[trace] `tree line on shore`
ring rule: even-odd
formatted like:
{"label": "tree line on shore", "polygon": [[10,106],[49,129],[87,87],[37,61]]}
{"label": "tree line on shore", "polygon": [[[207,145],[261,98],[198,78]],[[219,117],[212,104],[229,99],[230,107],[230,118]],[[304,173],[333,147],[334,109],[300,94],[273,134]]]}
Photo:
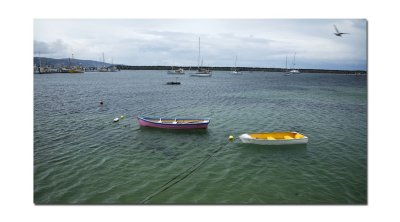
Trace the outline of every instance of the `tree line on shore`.
{"label": "tree line on shore", "polygon": [[[336,70],[314,69],[299,69],[300,72],[307,73],[324,73],[347,74],[366,74],[366,71],[360,70]],[[121,65],[117,65],[117,68],[121,70],[170,70],[172,66],[135,66]],[[274,72],[285,72],[286,70],[287,69],[279,68],[271,68],[251,67],[236,67],[237,70],[243,71],[247,71],[251,72],[253,71]],[[231,71],[235,68],[231,67],[202,67],[215,71]],[[197,68],[198,67],[177,66],[173,69],[177,69],[181,68],[185,70],[196,70]]]}
{"label": "tree line on shore", "polygon": [[[112,64],[110,64],[92,60],[70,59],[66,58],[62,59],[57,59],[41,57],[34,57],[34,65],[39,66],[40,63],[42,66],[59,67],[71,65],[78,65],[84,67],[100,67],[104,65],[108,66]],[[300,72],[305,73],[324,73],[347,74],[366,74],[366,71],[360,70],[338,70],[316,69],[299,69]],[[117,69],[122,70],[171,70],[171,66],[132,66],[120,64],[116,64]],[[255,71],[268,72],[286,72],[287,70],[283,68],[273,68],[251,67],[236,67],[236,70],[241,71],[246,71],[251,72]],[[203,68],[207,68],[213,71],[231,71],[235,69],[234,67],[208,67],[204,66]],[[181,66],[177,66],[173,69],[177,69],[181,68],[185,70],[197,70],[197,67]]]}

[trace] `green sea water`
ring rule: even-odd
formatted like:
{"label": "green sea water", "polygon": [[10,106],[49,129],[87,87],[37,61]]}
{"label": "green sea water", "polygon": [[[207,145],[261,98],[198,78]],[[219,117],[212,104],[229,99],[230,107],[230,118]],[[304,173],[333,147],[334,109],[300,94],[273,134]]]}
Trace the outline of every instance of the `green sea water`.
{"label": "green sea water", "polygon": [[[322,74],[303,74],[286,76],[281,73],[246,72],[241,75],[233,75],[228,72],[214,72],[211,78],[191,77],[187,74],[178,77],[182,85],[165,85],[169,81],[175,81],[176,75],[167,75],[165,71],[123,71],[114,73],[58,74],[34,75],[34,200],[36,204],[367,204],[367,78],[348,75]],[[228,142],[228,136],[251,132],[290,131],[301,132],[309,137],[309,143],[305,145],[270,147],[242,144],[238,139]],[[211,121],[207,130],[175,131],[139,127],[136,119],[137,115],[169,117],[209,117]],[[122,115],[126,117],[115,124],[113,119]]]}

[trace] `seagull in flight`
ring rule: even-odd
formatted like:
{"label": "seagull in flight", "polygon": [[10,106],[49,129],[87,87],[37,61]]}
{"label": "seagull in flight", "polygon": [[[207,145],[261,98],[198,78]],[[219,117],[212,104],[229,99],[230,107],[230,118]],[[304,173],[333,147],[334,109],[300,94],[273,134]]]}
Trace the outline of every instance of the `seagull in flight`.
{"label": "seagull in flight", "polygon": [[333,34],[339,37],[342,37],[343,34],[351,34],[349,33],[344,33],[340,32],[336,26],[335,24],[334,27],[334,28],[336,32]]}

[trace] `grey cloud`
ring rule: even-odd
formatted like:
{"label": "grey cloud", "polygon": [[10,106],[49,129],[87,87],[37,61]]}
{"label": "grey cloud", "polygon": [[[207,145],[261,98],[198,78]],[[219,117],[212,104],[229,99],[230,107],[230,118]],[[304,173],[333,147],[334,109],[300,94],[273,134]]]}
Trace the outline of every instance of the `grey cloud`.
{"label": "grey cloud", "polygon": [[[35,23],[35,53],[67,56],[74,52],[75,58],[98,59],[104,51],[106,59],[113,57],[115,62],[130,65],[197,65],[198,47],[198,38],[201,37],[201,55],[204,59],[204,64],[215,66],[229,66],[233,64],[235,56],[238,56],[238,66],[283,67],[286,55],[290,61],[294,52],[297,52],[296,61],[300,68],[320,68],[327,67],[332,68],[344,66],[366,66],[366,20],[339,20],[310,19],[270,20],[248,20],[244,19],[230,20],[168,20],[162,19],[148,20],[144,19],[120,20],[84,20],[40,20]],[[333,35],[333,23],[341,29],[352,33],[344,38],[339,38]],[[62,40],[55,40],[61,36]]]}
{"label": "grey cloud", "polygon": [[48,43],[49,42],[46,42],[34,40],[34,53],[37,54],[39,53],[44,55],[49,54],[62,54],[66,52],[68,48],[68,47],[61,39],[57,39],[56,41]]}

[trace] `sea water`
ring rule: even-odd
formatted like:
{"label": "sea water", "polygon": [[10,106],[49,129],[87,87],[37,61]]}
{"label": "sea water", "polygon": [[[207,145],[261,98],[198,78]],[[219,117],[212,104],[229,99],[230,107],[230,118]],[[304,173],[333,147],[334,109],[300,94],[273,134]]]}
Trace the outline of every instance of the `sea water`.
{"label": "sea water", "polygon": [[[349,75],[329,74],[302,74],[286,76],[282,73],[254,72],[245,72],[241,75],[233,75],[229,72],[213,72],[213,77],[191,77],[188,73],[184,75],[167,75],[165,71],[123,71],[112,73],[58,74],[34,75],[34,201],[38,204],[262,204],[367,204],[367,78]],[[231,142],[227,139],[231,134],[236,138],[244,132],[297,131],[309,137],[308,145],[280,146],[276,147],[244,144],[237,139]],[[161,117],[204,117],[212,119],[207,130],[182,131],[141,128],[135,119],[139,115]],[[180,81],[182,85],[166,85],[166,81]],[[116,123],[112,120],[122,115],[120,121]]]}

